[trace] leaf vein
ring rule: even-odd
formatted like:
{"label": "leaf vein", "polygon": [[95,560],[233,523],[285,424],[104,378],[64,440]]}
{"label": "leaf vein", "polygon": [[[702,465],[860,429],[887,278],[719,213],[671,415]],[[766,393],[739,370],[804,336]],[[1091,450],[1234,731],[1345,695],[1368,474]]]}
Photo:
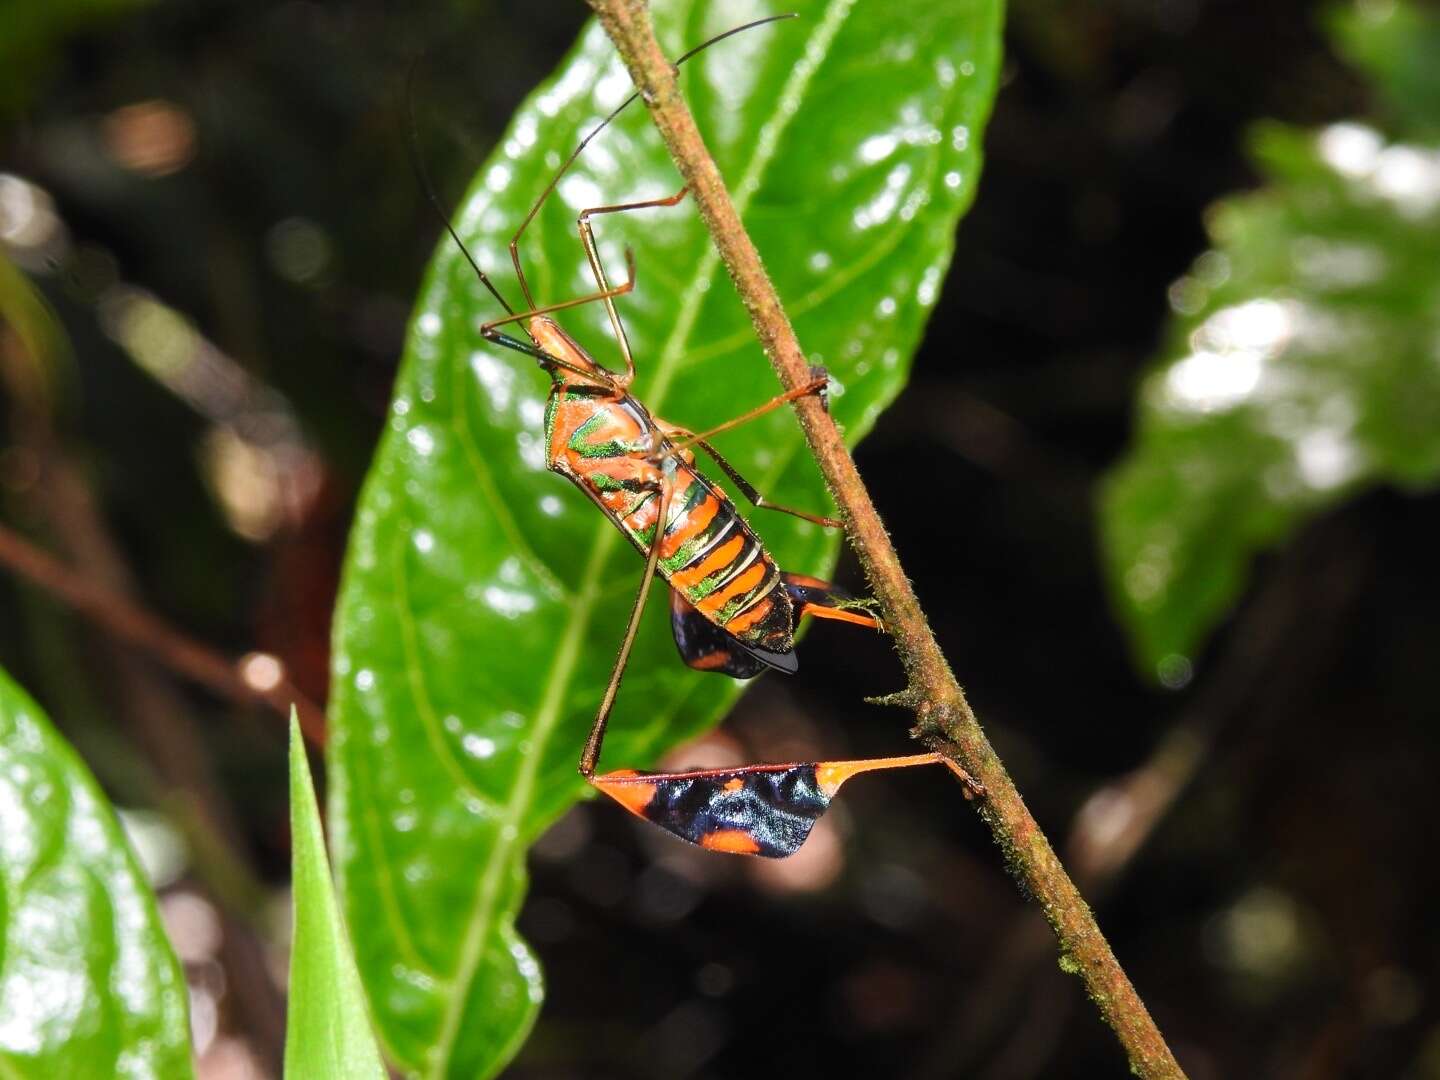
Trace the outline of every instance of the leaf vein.
{"label": "leaf vein", "polygon": [[411,609],[408,574],[405,563],[407,545],[402,537],[395,545],[394,566],[395,600],[404,654],[407,690],[434,752],[458,787],[485,806],[498,810],[498,804],[481,790],[468,774],[444,735],[426,683],[420,652],[416,622]]}
{"label": "leaf vein", "polygon": [[555,599],[568,600],[572,595],[525,537],[509,505],[500,494],[492,472],[477,443],[463,404],[465,400],[464,364],[456,364],[450,427],[458,437],[485,501],[492,509],[496,521],[514,551],[539,579]]}
{"label": "leaf vein", "polygon": [[[355,801],[376,855],[374,860],[378,875],[378,888],[385,914],[385,922],[389,925],[397,945],[411,966],[433,977],[439,976],[421,957],[401,911],[379,818],[379,807],[382,801],[377,798],[360,798]],[[374,787],[367,760],[363,767],[359,763],[365,759],[364,752],[354,752],[352,758],[351,773],[363,786]]]}
{"label": "leaf vein", "polygon": [[456,989],[447,1005],[439,1038],[431,1051],[429,1076],[445,1076],[476,971],[492,932],[495,900],[498,895],[501,877],[522,834],[520,823],[526,811],[546,743],[559,722],[566,690],[578,663],[581,645],[598,597],[597,583],[620,534],[603,521],[581,579],[586,583],[572,608],[571,617],[553,660],[534,725],[530,751],[522,759],[511,794],[504,807],[496,846],[488,859],[470,916],[453,980]]}

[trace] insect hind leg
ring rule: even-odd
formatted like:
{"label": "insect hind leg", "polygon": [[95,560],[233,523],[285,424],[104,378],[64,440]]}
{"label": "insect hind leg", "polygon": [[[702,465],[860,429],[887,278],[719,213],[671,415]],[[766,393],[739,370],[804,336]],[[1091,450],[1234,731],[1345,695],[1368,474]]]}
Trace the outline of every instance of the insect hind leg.
{"label": "insect hind leg", "polygon": [[592,780],[600,754],[608,721],[614,705],[646,604],[651,584],[654,579],[665,535],[673,485],[664,477],[654,485],[659,493],[655,530],[642,579],[632,610],[625,635],[615,661],[610,679],[594,720],[579,763],[579,772],[588,780]]}
{"label": "insect hind leg", "polygon": [[592,777],[591,784],[636,815],[689,842],[713,851],[783,858],[799,850],[843,783],[861,772],[943,763],[966,785],[967,797],[985,790],[957,764],[936,752],[919,755],[859,760],[761,765],[650,774],[628,770]]}

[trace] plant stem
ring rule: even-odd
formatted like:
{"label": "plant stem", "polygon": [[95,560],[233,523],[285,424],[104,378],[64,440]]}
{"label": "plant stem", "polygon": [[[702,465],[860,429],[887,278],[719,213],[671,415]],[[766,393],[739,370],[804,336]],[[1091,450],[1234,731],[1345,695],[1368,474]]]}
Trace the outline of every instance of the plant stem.
{"label": "plant stem", "polygon": [[[888,700],[911,707],[918,719],[914,733],[951,757],[986,787],[978,808],[1021,886],[1036,898],[1059,939],[1062,968],[1079,975],[1105,1022],[1117,1033],[1135,1073],[1144,1078],[1183,1077],[1183,1072],[1099,929],[1091,913],[991,747],[935,639],[889,537],[834,421],[817,398],[804,396],[794,403],[809,445],[845,521],[847,533],[867,575],[907,674],[908,687]],[[809,363],[681,94],[674,69],[656,40],[644,0],[588,0],[616,47],[686,183],[754,325],[760,342],[786,389],[801,387],[811,378]]]}

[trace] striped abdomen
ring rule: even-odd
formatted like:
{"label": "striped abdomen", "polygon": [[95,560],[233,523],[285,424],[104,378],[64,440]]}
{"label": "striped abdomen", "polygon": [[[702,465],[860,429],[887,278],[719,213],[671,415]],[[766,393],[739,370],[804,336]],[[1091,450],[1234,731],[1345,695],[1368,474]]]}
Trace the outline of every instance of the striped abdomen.
{"label": "striped abdomen", "polygon": [[[694,456],[687,450],[678,455],[670,475],[671,493],[657,571],[708,620],[742,641],[777,653],[789,653],[793,647],[793,608],[778,567],[721,488],[713,486],[693,467]],[[650,552],[660,503],[661,468],[649,460],[652,447],[670,448],[647,411],[632,396],[610,397],[601,389],[557,383],[552,389],[547,415],[547,467],[571,479],[596,502],[644,556]]]}

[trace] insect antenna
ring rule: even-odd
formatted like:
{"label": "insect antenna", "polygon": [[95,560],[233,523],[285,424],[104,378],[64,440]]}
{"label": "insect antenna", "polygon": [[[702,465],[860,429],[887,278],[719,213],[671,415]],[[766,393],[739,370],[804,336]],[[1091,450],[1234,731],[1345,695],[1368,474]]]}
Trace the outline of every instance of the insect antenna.
{"label": "insect antenna", "polygon": [[[591,141],[640,96],[638,89],[614,109],[595,127],[585,135],[553,176],[516,230],[515,240],[524,232],[561,180]],[[713,45],[737,34],[771,23],[798,17],[798,13],[791,12],[755,20],[729,29],[690,49],[674,61],[672,67],[676,68]],[[516,243],[513,239],[510,247],[515,269],[528,302],[534,306],[524,274],[519,265]]]}
{"label": "insect antenna", "polygon": [[505,310],[507,314],[514,315],[514,310],[480,266],[456,231],[436,194],[420,148],[418,129],[413,106],[413,89],[416,76],[422,57],[416,57],[409,68],[405,84],[404,100],[405,116],[407,123],[406,143],[413,168],[420,182],[428,203],[434,211],[480,281]]}
{"label": "insect antenna", "polygon": [[[412,167],[420,182],[427,201],[436,214],[480,281],[511,317],[517,313],[478,263],[453,226],[435,191],[420,148],[418,129],[413,106],[413,86],[422,57],[418,57],[411,63],[405,83],[404,108],[407,123],[406,142]],[[565,174],[590,142],[640,95],[637,90],[606,116],[598,125],[585,135],[557,171],[527,214],[516,233],[516,239],[523,233]],[[732,36],[770,23],[797,17],[797,13],[786,13],[756,20],[731,28],[690,49],[673,62],[676,68],[711,46]],[[529,307],[535,307],[512,241],[511,245],[512,259]]]}

